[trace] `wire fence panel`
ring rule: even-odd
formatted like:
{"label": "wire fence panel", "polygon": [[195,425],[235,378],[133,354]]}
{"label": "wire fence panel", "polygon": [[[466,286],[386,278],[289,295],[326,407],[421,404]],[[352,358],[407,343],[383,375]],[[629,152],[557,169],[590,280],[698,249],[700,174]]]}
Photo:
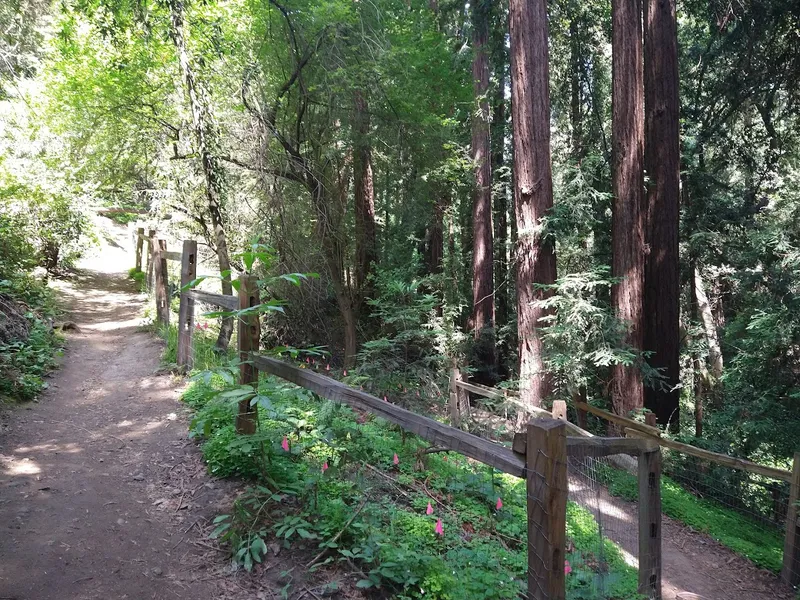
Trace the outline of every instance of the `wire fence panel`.
{"label": "wire fence panel", "polygon": [[639,532],[637,503],[627,502],[610,494],[607,487],[616,468],[609,457],[582,456],[579,452],[571,455],[568,462],[569,497],[567,535],[567,557],[570,572],[567,578],[567,598],[595,598],[600,599],[637,598],[639,555]]}

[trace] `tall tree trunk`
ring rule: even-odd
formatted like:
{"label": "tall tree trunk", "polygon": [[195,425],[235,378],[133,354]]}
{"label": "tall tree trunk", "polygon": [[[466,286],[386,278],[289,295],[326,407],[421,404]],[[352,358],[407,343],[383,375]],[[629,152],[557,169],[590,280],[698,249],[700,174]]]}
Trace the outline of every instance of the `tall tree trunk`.
{"label": "tall tree trunk", "polygon": [[[484,334],[483,329],[494,327],[493,262],[493,238],[491,190],[490,120],[488,94],[489,80],[488,43],[489,39],[489,11],[490,3],[486,0],[479,0],[472,5],[473,45],[474,55],[472,69],[474,93],[477,106],[472,115],[472,155],[475,173],[475,187],[472,216],[473,226],[473,284],[472,288],[473,302],[472,322],[475,340]],[[494,347],[494,335],[492,331],[490,344]],[[493,362],[494,351],[492,347],[491,353]]]}
{"label": "tall tree trunk", "polygon": [[511,55],[513,145],[514,149],[514,193],[518,233],[517,260],[517,299],[520,371],[519,375],[521,400],[525,406],[540,406],[552,389],[552,383],[544,368],[542,339],[539,332],[540,320],[547,312],[536,303],[548,295],[534,284],[553,284],[556,277],[556,265],[554,241],[542,231],[542,221],[552,209],[553,198],[550,145],[549,57],[548,47],[547,0],[509,0]]}
{"label": "tall tree trunk", "polygon": [[[699,438],[703,436],[704,408],[704,403],[706,388],[707,371],[703,358],[699,352],[695,352],[692,358],[693,364],[693,391],[695,407],[695,436]],[[691,302],[691,319],[693,323],[697,322],[699,310],[698,303],[698,296],[696,287],[700,276],[696,276],[690,280]],[[697,274],[697,267],[694,259],[691,259],[691,269],[693,273]]]}
{"label": "tall tree trunk", "polygon": [[502,33],[493,37],[493,56],[494,68],[497,85],[494,95],[492,111],[492,129],[491,133],[492,155],[491,167],[493,180],[494,212],[494,244],[496,259],[495,284],[495,322],[498,327],[506,325],[510,315],[508,275],[508,192],[505,164],[506,110],[505,94],[507,61],[508,59],[505,47],[505,37],[507,19],[502,19],[503,27],[494,27]]}
{"label": "tall tree trunk", "polygon": [[371,146],[369,141],[370,125],[370,118],[367,101],[360,89],[354,93],[354,135],[355,139],[353,161],[355,210],[356,254],[355,287],[363,296],[372,265],[377,261],[374,189]]}
{"label": "tall tree trunk", "polygon": [[449,203],[449,191],[445,190],[444,186],[436,186],[436,196],[433,208],[433,222],[429,229],[427,261],[428,265],[428,272],[434,274],[441,273],[443,269],[444,245],[444,213],[446,208]]}
{"label": "tall tree trunk", "polygon": [[[189,55],[185,38],[184,0],[169,0],[171,19],[170,35],[176,48],[182,77],[189,102],[192,115],[195,138],[205,180],[207,207],[213,230],[215,248],[222,277],[222,293],[231,296],[233,292],[230,275],[231,267],[222,211],[225,194],[225,172],[217,155],[219,134],[207,95],[201,83],[197,80]],[[225,350],[228,346],[233,330],[234,323],[232,318],[223,318],[216,346],[217,350]]]}
{"label": "tall tree trunk", "polygon": [[584,154],[584,150],[581,91],[583,68],[583,57],[581,53],[579,18],[575,16],[571,19],[569,30],[570,52],[570,110],[572,154],[575,159],[580,160]]}
{"label": "tall tree trunk", "polygon": [[[494,210],[495,216],[495,244],[497,259],[497,266],[494,286],[496,299],[495,306],[495,319],[498,326],[506,325],[510,311],[509,305],[508,262],[508,207],[507,184],[500,177],[496,177]],[[505,166],[504,144],[505,136],[505,102],[502,96],[502,92],[498,92],[496,100],[497,104],[494,108],[493,120],[497,123],[495,129],[497,140],[494,148],[492,164],[493,173],[502,173]],[[501,77],[499,81],[502,90],[505,85],[505,77]]]}
{"label": "tall tree trunk", "polygon": [[[624,343],[634,351],[641,351],[643,342],[643,295],[645,256],[644,233],[645,219],[643,163],[644,159],[644,97],[642,51],[641,6],[639,0],[612,0],[612,86],[613,100],[612,111],[613,199],[612,216],[612,276],[621,280],[612,287],[612,303],[616,316],[627,328]],[[613,369],[612,402],[616,413],[627,416],[629,412],[644,406],[644,388],[640,368],[635,364],[628,366],[617,364]]]}
{"label": "tall tree trunk", "polygon": [[679,426],[679,303],[680,298],[678,241],[679,223],[679,173],[680,169],[678,65],[676,7],[675,0],[645,0],[644,36],[645,136],[646,141],[645,162],[648,177],[646,242],[650,246],[645,269],[645,319],[644,348],[653,353],[649,358],[649,364],[664,376],[663,384],[645,390],[645,406],[655,412],[659,423],[670,424],[675,431]]}
{"label": "tall tree trunk", "polygon": [[694,297],[701,322],[702,322],[708,347],[708,361],[711,373],[716,381],[720,379],[723,373],[723,358],[719,338],[710,303],[705,290],[705,285],[702,279],[699,269],[695,266],[693,275],[694,283]]}
{"label": "tall tree trunk", "polygon": [[332,177],[324,177],[330,185],[325,185],[318,179],[309,177],[308,185],[317,214],[317,232],[330,276],[339,311],[343,321],[345,354],[344,353],[344,368],[351,368],[355,363],[357,348],[357,329],[360,301],[357,290],[353,290],[352,284],[345,275],[345,247],[342,226],[346,210],[349,174],[343,176],[340,174],[337,181]]}

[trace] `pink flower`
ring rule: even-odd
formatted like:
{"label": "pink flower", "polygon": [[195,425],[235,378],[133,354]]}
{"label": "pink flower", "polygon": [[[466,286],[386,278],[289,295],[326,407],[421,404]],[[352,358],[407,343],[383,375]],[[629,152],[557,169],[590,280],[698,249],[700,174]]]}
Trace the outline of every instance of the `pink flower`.
{"label": "pink flower", "polygon": [[383,400],[386,402],[388,402],[388,399],[386,395],[384,395]]}
{"label": "pink flower", "polygon": [[306,363],[309,364],[310,364],[311,361],[309,357],[306,357]]}
{"label": "pink flower", "polygon": [[440,517],[437,521],[435,528],[435,533],[440,536],[443,536],[443,525]]}
{"label": "pink flower", "polygon": [[209,326],[207,322],[205,323],[203,323],[203,329],[206,329],[207,330]]}
{"label": "pink flower", "polygon": [[571,566],[568,560],[565,560],[564,571],[565,575],[568,575],[572,570]]}
{"label": "pink flower", "polygon": [[328,364],[326,364],[326,371],[330,371],[330,365]]}
{"label": "pink flower", "polygon": [[430,502],[429,502],[427,506],[426,513],[427,515],[431,515],[434,512],[432,506]]}
{"label": "pink flower", "polygon": [[395,453],[393,457],[393,463],[394,465],[398,465],[400,461],[398,455]]}
{"label": "pink flower", "polygon": [[344,369],[343,374],[344,377],[347,377],[348,375],[347,371],[348,370]]}
{"label": "pink flower", "polygon": [[322,466],[322,472],[324,475],[325,471],[329,468],[329,466],[326,460]]}
{"label": "pink flower", "polygon": [[497,498],[496,506],[496,510],[499,510],[503,508],[503,503],[500,497]]}
{"label": "pink flower", "polygon": [[416,391],[416,396],[419,397],[420,395],[419,390]]}
{"label": "pink flower", "polygon": [[288,440],[286,436],[284,436],[282,441],[281,444],[282,449],[287,452],[290,450]]}

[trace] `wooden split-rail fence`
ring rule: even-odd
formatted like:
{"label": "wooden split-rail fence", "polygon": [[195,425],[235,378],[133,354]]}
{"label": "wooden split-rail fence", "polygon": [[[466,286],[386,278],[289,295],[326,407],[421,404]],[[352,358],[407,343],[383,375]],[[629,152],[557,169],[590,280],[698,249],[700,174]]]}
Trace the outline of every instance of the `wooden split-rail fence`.
{"label": "wooden split-rail fence", "polygon": [[[574,435],[574,425],[543,410],[539,418],[527,424],[525,432],[516,434],[511,448],[488,440],[408,410],[309,369],[299,367],[276,358],[258,354],[260,333],[258,312],[236,313],[260,304],[256,278],[248,274],[239,275],[239,297],[186,289],[187,284],[197,278],[197,242],[184,240],[181,254],[168,252],[164,240],[157,239],[151,230],[146,237],[141,227],[136,234],[136,268],[142,270],[143,243],[148,243],[148,280],[154,290],[158,321],[166,326],[169,322],[168,279],[166,261],[181,261],[181,285],[178,330],[178,364],[186,369],[191,368],[195,305],[199,302],[220,307],[237,316],[238,326],[237,345],[241,360],[239,382],[245,384],[257,382],[259,372],[264,372],[291,382],[320,396],[374,414],[439,447],[443,447],[501,471],[526,480],[527,498],[527,600],[566,600],[566,509],[568,492],[567,471],[568,457],[630,457],[638,473],[639,491],[639,590],[649,598],[661,599],[661,497],[660,492],[661,456],[658,444],[647,439]],[[254,433],[257,425],[257,407],[245,401],[240,403],[236,421],[237,433]]]}
{"label": "wooden split-rail fence", "polygon": [[[655,422],[655,413],[645,414],[645,423],[614,414],[584,402],[575,402],[579,424],[586,425],[586,414],[592,414],[604,420],[629,437],[647,440],[664,448],[716,464],[758,475],[790,484],[785,527],[784,547],[781,580],[793,586],[800,585],[800,495],[800,452],[795,452],[792,471],[758,464],[750,461],[703,449],[664,437]],[[454,366],[450,379],[450,415],[469,412],[469,392],[483,397],[518,404],[518,392],[511,390],[499,389],[466,382],[460,370]],[[590,438],[594,436],[578,425],[568,422],[566,402],[558,401],[553,404],[552,416],[566,421],[569,434]],[[622,457],[614,457],[615,466],[631,471],[631,462]],[[549,414],[547,410],[527,407],[536,413]]]}

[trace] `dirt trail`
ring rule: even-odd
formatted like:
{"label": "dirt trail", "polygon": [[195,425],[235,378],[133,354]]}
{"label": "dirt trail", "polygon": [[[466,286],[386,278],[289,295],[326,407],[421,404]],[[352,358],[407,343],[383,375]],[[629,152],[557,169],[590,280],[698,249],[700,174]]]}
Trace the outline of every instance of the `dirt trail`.
{"label": "dirt trail", "polygon": [[[792,590],[782,584],[774,574],[757,567],[750,561],[736,554],[709,537],[663,515],[662,522],[662,600],[792,600],[794,596]],[[602,523],[607,536],[628,554],[626,559],[636,564],[635,558],[638,554],[638,540],[636,530],[638,519],[637,505],[612,496],[603,488],[587,488],[585,480],[575,477],[570,477],[570,492],[573,498],[592,512]]]}
{"label": "dirt trail", "polygon": [[207,519],[229,505],[224,484],[207,478],[194,444],[187,439],[185,417],[172,376],[156,374],[163,344],[139,328],[142,299],[122,272],[131,262],[124,249],[127,243],[124,229],[104,224],[105,243],[97,256],[83,263],[81,272],[71,283],[59,285],[79,331],[70,333],[62,368],[55,374],[40,401],[7,412],[0,434],[0,598],[17,600],[82,599],[210,599],[228,595],[222,592],[221,560],[201,544]]}

